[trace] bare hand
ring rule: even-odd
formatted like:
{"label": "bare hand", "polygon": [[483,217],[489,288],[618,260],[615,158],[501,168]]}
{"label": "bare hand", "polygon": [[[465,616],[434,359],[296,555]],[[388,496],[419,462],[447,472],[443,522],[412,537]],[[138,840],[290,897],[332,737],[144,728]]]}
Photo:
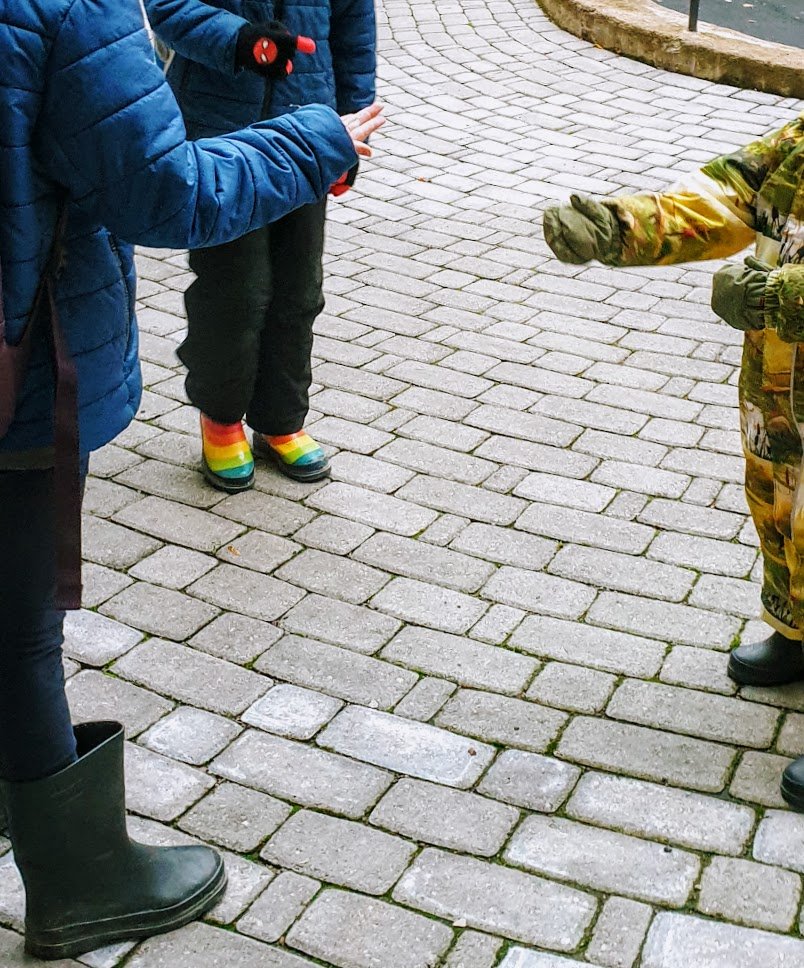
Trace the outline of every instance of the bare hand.
{"label": "bare hand", "polygon": [[374,103],[356,113],[340,116],[353,142],[356,151],[359,156],[368,158],[372,156],[372,149],[364,142],[386,122],[382,114],[384,106],[378,102]]}

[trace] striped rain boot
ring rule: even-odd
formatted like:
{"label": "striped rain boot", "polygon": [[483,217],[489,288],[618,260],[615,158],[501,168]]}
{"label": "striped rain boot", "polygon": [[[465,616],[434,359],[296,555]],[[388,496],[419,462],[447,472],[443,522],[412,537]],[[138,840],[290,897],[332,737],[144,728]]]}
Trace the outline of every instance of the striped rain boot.
{"label": "striped rain boot", "polygon": [[330,469],[329,462],[322,448],[304,429],[290,435],[271,436],[254,433],[253,448],[256,455],[269,461],[288,477],[301,482],[313,482],[328,476]]}
{"label": "striped rain boot", "polygon": [[204,475],[211,485],[217,489],[231,493],[247,490],[253,486],[254,478],[254,464],[251,450],[244,432],[242,422],[227,424],[217,423],[202,413],[200,418],[202,442],[202,467]]}

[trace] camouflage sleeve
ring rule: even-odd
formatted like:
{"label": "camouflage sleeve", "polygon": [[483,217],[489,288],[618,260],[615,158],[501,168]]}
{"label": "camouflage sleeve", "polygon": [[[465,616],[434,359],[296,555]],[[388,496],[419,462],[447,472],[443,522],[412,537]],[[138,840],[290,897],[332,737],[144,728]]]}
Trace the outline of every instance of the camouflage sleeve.
{"label": "camouflage sleeve", "polygon": [[766,327],[776,329],[778,336],[785,342],[804,342],[804,264],[788,264],[769,273],[764,295],[764,312]]}
{"label": "camouflage sleeve", "polygon": [[764,216],[758,213],[757,198],[760,187],[790,151],[804,142],[804,114],[779,130],[733,153],[716,158],[696,174],[664,193],[646,193],[603,200],[617,215],[621,230],[622,250],[616,262],[620,265],[659,265],[728,257],[739,252],[752,242]]}

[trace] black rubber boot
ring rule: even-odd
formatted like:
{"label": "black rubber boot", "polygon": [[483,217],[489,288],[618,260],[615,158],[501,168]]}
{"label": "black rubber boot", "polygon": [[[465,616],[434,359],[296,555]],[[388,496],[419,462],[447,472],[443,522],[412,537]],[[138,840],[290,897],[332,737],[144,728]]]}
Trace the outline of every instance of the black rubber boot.
{"label": "black rubber boot", "polygon": [[225,890],[226,878],[222,860],[214,850],[200,846],[161,848],[149,847],[129,840],[126,827],[122,726],[112,722],[97,722],[76,727],[79,761],[51,777],[28,783],[2,783],[9,808],[12,846],[26,889],[25,950],[45,960],[71,958],[114,942],[145,937],[178,928],[202,915],[217,902]]}
{"label": "black rubber boot", "polygon": [[804,654],[801,641],[789,639],[777,631],[767,638],[759,642],[742,645],[731,652],[728,667],[728,676],[740,685],[773,686],[788,684],[800,680],[804,680]]}
{"label": "black rubber boot", "polygon": [[790,806],[799,811],[804,811],[804,757],[800,757],[787,767],[784,772],[781,783],[781,792],[784,799]]}

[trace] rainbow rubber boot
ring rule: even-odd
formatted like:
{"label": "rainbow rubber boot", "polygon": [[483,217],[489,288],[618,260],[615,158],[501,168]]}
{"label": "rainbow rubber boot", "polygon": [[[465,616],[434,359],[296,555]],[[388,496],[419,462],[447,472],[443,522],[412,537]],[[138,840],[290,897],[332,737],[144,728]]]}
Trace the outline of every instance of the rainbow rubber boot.
{"label": "rainbow rubber boot", "polygon": [[233,494],[253,487],[254,477],[254,463],[252,454],[241,422],[226,424],[215,422],[202,413],[200,418],[202,442],[202,468],[204,475],[211,485],[217,489]]}
{"label": "rainbow rubber boot", "polygon": [[254,433],[253,448],[255,455],[267,459],[285,475],[300,482],[313,482],[328,476],[330,469],[329,462],[322,448],[304,429],[288,435],[272,436]]}

